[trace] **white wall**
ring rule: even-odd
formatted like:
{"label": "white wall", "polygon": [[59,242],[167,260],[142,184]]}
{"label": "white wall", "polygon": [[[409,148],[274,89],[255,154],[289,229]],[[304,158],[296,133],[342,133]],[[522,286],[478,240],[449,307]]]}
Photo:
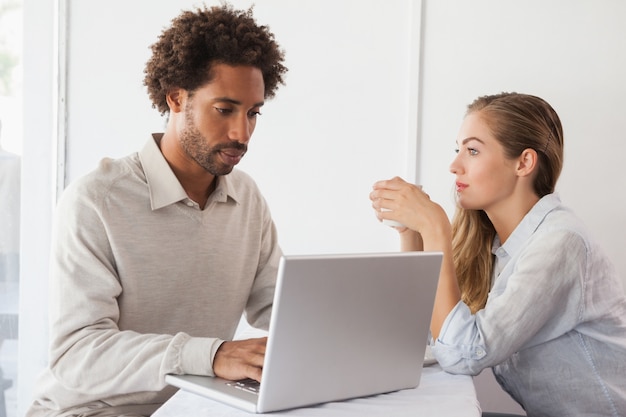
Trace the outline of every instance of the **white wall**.
{"label": "white wall", "polygon": [[[418,42],[412,43],[411,19],[420,9],[413,9],[411,0],[388,2],[377,0],[344,1],[324,0],[306,1],[260,0],[255,2],[255,15],[259,23],[268,24],[286,53],[287,83],[264,107],[248,153],[239,167],[253,175],[268,200],[278,227],[281,245],[286,253],[362,252],[393,251],[398,249],[396,232],[378,223],[371,209],[368,194],[374,181],[395,175],[415,177],[417,82],[411,75],[412,47],[420,47]],[[180,9],[189,8],[198,1],[133,1],[117,0],[99,3],[69,0],[67,165],[68,182],[92,169],[103,156],[121,156],[140,149],[151,132],[162,131],[164,122],[150,104],[142,84],[144,65],[149,56],[149,46]],[[233,1],[235,7],[248,8],[252,0]],[[419,14],[414,25],[419,26]]]}

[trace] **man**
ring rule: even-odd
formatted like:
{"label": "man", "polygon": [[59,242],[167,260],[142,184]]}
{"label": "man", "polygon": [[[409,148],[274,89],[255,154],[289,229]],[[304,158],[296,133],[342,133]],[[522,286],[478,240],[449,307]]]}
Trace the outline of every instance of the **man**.
{"label": "man", "polygon": [[145,85],[155,108],[169,115],[165,133],[154,135],[140,152],[118,160],[104,159],[95,171],[70,185],[58,204],[52,257],[50,365],[38,383],[35,402],[27,416],[149,416],[175,392],[163,382],[166,373],[216,375],[231,379],[250,377],[260,381],[266,342],[265,338],[230,342],[243,312],[251,326],[268,328],[280,250],[274,225],[266,203],[251,178],[234,168],[244,155],[265,98],[272,98],[287,69],[283,65],[283,54],[267,27],[256,25],[251,11],[235,11],[228,5],[183,12],[152,46],[152,55],[145,68]]}

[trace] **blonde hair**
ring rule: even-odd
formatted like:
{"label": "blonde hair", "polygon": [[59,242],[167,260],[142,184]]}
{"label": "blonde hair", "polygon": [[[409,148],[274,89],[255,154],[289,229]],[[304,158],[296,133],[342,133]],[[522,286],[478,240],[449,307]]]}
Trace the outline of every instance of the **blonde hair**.
{"label": "blonde hair", "polygon": [[[516,93],[500,93],[502,94],[483,96],[478,98],[468,106],[466,115],[479,112],[481,116],[498,142],[503,146],[505,156],[510,159],[516,158],[526,149],[534,149],[538,155],[537,173],[533,185],[535,193],[540,197],[553,193],[563,165],[563,131],[559,117],[552,107],[544,100],[535,96]],[[490,290],[494,259],[492,252],[492,247],[496,232],[485,211],[465,209],[457,207],[452,223],[453,239],[453,258],[458,281],[463,300],[469,307],[473,314],[484,307]]]}

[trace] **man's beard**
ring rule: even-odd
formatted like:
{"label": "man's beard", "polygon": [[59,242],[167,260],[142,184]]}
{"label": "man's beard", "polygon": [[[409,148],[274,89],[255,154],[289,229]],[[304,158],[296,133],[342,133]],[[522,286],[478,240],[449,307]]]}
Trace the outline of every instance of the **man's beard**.
{"label": "man's beard", "polygon": [[245,153],[247,150],[247,145],[234,141],[219,144],[212,147],[207,144],[205,139],[193,122],[193,113],[188,106],[185,118],[186,126],[181,135],[180,142],[182,147],[186,154],[194,160],[208,172],[215,176],[220,176],[229,174],[233,170],[234,165],[225,164],[221,159],[219,155],[220,151],[228,149],[234,149]]}

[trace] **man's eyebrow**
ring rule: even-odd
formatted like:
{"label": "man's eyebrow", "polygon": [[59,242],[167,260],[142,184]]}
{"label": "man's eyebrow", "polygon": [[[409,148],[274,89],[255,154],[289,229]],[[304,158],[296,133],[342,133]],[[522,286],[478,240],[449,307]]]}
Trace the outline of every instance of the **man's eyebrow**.
{"label": "man's eyebrow", "polygon": [[[222,102],[229,103],[235,105],[242,105],[242,102],[228,97],[218,97],[213,99],[213,101],[218,102]],[[255,103],[252,107],[261,107],[264,105],[264,101],[260,101],[262,102]]]}

